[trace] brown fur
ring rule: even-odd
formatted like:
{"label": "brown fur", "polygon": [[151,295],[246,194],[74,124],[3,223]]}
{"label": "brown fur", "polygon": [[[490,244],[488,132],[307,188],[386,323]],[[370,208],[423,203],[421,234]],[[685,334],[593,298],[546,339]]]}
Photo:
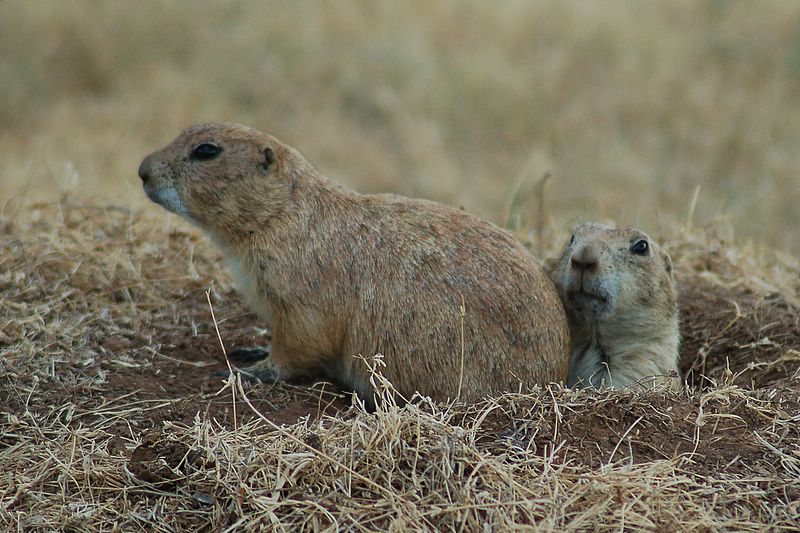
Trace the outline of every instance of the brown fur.
{"label": "brown fur", "polygon": [[[599,224],[587,223],[578,227],[551,275],[563,300],[570,324],[573,347],[568,386],[609,386],[617,388],[665,383],[679,389],[682,383],[678,374],[678,347],[679,343],[677,289],[670,256],[645,234],[634,228],[615,228]],[[647,242],[647,254],[634,254],[632,247],[639,241]]]}
{"label": "brown fur", "polygon": [[[245,300],[272,327],[272,353],[265,363],[276,378],[325,375],[341,382],[370,399],[373,393],[365,363],[354,356],[382,353],[386,367],[381,371],[406,398],[416,390],[437,400],[456,399],[462,381],[461,399],[467,399],[565,379],[568,367],[570,342],[567,322],[555,288],[537,262],[508,233],[481,219],[436,203],[388,195],[365,195],[346,189],[318,173],[298,152],[268,135],[236,124],[204,124],[187,129],[165,148],[146,157],[139,169],[147,196],[202,228],[224,250]],[[218,158],[206,161],[194,161],[189,153],[201,143],[213,143],[223,149]],[[462,334],[461,299],[466,309],[463,325],[464,370],[461,375]]]}

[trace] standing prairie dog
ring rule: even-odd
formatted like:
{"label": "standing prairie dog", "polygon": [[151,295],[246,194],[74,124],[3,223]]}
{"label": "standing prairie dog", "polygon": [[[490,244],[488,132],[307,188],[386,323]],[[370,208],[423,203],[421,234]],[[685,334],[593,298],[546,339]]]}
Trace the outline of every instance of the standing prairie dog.
{"label": "standing prairie dog", "polygon": [[570,345],[568,324],[554,285],[540,266],[510,234],[481,219],[437,203],[388,195],[363,195],[341,186],[320,174],[301,154],[273,137],[239,124],[209,124],[190,127],[164,148],[147,156],[138,168],[147,197],[201,228],[223,251],[244,300],[272,329],[271,356],[256,364],[257,375],[277,379],[325,376],[355,390],[369,403],[374,395],[366,363],[355,356],[384,355],[384,376],[407,398],[416,391],[438,400],[456,399],[473,400],[487,395],[565,379],[568,370]]}
{"label": "standing prairie dog", "polygon": [[632,385],[649,386],[665,383],[680,390],[682,383],[678,373],[679,318],[676,284],[669,255],[644,233],[634,228],[619,228],[593,223],[584,223],[576,229],[556,268],[551,274],[566,308],[572,336],[573,348],[568,381],[568,386],[625,388]]}

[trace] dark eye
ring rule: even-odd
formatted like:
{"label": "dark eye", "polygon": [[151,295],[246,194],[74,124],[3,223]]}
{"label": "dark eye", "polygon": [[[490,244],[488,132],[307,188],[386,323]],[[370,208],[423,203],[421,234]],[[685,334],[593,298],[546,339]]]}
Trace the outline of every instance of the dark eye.
{"label": "dark eye", "polygon": [[209,160],[216,158],[222,152],[221,148],[213,144],[209,143],[202,143],[197,146],[192,150],[191,154],[191,158],[193,159],[202,161]]}
{"label": "dark eye", "polygon": [[633,244],[630,249],[631,253],[638,255],[644,256],[648,255],[649,249],[649,245],[647,240],[642,239]]}
{"label": "dark eye", "polygon": [[573,245],[575,240],[575,235],[573,234],[571,237],[569,244],[571,247],[572,243]]}

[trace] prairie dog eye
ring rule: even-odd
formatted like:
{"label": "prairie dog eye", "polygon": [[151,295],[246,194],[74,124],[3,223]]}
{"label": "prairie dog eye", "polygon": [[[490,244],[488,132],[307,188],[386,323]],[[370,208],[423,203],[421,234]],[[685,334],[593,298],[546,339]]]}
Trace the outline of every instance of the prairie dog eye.
{"label": "prairie dog eye", "polygon": [[202,161],[210,160],[216,158],[221,154],[222,150],[220,147],[210,143],[202,143],[193,148],[190,155],[192,159]]}
{"label": "prairie dog eye", "polygon": [[569,244],[570,246],[574,244],[575,238],[575,234],[573,233],[569,242]]}
{"label": "prairie dog eye", "polygon": [[642,256],[647,256],[649,252],[649,244],[646,239],[641,239],[632,245],[630,249],[631,253]]}

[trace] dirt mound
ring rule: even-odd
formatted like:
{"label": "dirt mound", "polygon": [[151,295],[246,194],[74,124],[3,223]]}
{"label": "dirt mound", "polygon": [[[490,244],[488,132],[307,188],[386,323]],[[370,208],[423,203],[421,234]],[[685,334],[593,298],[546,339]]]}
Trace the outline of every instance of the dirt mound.
{"label": "dirt mound", "polygon": [[760,530],[794,526],[800,509],[800,391],[797,356],[800,344],[796,292],[775,291],[777,284],[749,283],[741,266],[694,242],[680,242],[673,255],[681,273],[683,326],[682,368],[692,389],[680,394],[663,391],[569,391],[558,386],[504,396],[468,406],[435,405],[422,398],[403,408],[387,403],[367,414],[330,383],[237,386],[209,376],[227,367],[219,338],[227,348],[269,343],[269,334],[241,305],[220,265],[219,256],[191,231],[165,230],[160,222],[120,209],[60,207],[47,207],[39,222],[0,224],[0,522],[11,530],[214,530],[260,528],[309,529],[509,529],[532,525],[559,530],[611,529]]}
{"label": "dirt mound", "polygon": [[[491,449],[504,439],[513,448],[546,456],[553,455],[570,464],[598,468],[618,463],[637,464],[661,460],[677,460],[696,475],[714,476],[724,471],[728,475],[743,474],[765,459],[761,444],[754,433],[791,420],[791,413],[800,412],[800,392],[791,391],[776,397],[773,393],[758,395],[746,394],[735,386],[701,395],[687,397],[666,392],[640,393],[629,391],[609,393],[584,392],[569,396],[566,406],[548,402],[542,398],[518,398],[514,403],[514,412],[504,408],[495,409],[480,423],[487,432],[485,444]],[[461,423],[469,428],[478,411],[467,409]]]}
{"label": "dirt mound", "polygon": [[760,388],[794,379],[800,379],[800,312],[780,294],[762,295],[746,288],[715,285],[700,277],[684,276],[681,285],[682,342],[680,367],[688,382],[695,386],[708,386],[712,380],[718,383],[726,381],[726,373],[732,373],[734,382],[744,387]]}

